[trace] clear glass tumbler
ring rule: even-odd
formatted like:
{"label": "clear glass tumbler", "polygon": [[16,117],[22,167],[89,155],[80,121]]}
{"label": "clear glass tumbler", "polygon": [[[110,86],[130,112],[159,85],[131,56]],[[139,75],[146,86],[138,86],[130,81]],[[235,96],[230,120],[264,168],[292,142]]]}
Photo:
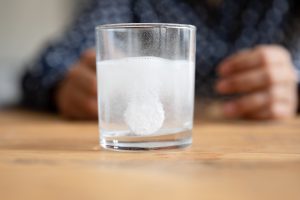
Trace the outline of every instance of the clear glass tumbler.
{"label": "clear glass tumbler", "polygon": [[96,27],[97,51],[97,68],[98,92],[100,142],[101,146],[108,149],[123,150],[139,150],[168,149],[184,147],[192,144],[192,136],[194,105],[195,59],[195,27],[191,25],[150,23],[144,24],[128,23],[130,24],[116,24],[104,25]]}

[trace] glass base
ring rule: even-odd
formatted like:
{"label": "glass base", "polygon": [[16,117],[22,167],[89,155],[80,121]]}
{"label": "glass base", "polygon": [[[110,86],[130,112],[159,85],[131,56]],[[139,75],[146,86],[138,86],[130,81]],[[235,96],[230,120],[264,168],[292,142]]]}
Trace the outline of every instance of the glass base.
{"label": "glass base", "polygon": [[149,136],[137,136],[133,137],[133,136],[111,137],[103,137],[101,140],[100,145],[104,148],[109,150],[122,151],[142,151],[153,150],[174,149],[183,148],[188,146],[192,144],[192,133],[189,129],[189,131],[186,131],[178,133],[165,135]]}

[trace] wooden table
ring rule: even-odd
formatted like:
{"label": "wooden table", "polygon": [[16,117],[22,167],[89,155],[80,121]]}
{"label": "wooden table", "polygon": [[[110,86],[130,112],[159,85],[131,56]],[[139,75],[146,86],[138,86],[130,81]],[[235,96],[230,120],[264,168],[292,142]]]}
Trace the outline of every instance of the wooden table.
{"label": "wooden table", "polygon": [[31,200],[70,199],[74,200],[105,199],[140,199],[195,199],[200,200],[215,199],[234,200],[275,199],[300,200],[300,118],[284,122],[204,121],[197,119],[193,133],[194,144],[187,149],[133,153],[125,153],[106,151],[99,148],[97,122],[89,122],[67,121],[54,115],[17,110],[0,111],[0,200]]}

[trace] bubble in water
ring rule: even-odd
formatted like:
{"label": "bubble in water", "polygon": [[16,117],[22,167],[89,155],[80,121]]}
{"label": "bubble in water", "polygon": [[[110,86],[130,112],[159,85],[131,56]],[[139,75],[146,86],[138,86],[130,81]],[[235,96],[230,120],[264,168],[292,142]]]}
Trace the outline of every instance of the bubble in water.
{"label": "bubble in water", "polygon": [[[156,134],[160,134],[182,127],[187,123],[192,124],[194,80],[195,63],[183,60],[171,60],[155,57],[131,57],[129,58],[101,61],[97,63],[99,100],[99,108],[100,114],[101,130],[107,134],[126,136],[148,136]],[[161,130],[163,125],[165,130]]]}

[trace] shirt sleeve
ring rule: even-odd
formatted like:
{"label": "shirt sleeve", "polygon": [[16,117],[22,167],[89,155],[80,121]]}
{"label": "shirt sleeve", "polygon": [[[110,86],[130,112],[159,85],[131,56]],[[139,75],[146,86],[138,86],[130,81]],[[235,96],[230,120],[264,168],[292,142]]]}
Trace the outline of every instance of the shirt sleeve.
{"label": "shirt sleeve", "polygon": [[55,110],[56,106],[54,100],[54,96],[55,90],[60,81],[61,81],[72,64],[77,61],[81,53],[88,48],[94,48],[95,44],[95,27],[102,24],[131,22],[133,17],[132,18],[131,4],[130,0],[90,0],[88,6],[81,12],[78,15],[71,25],[67,29],[63,35],[57,40],[49,43],[46,48],[43,49],[38,57],[29,65],[21,81],[22,93],[22,104],[29,107],[42,110]]}

